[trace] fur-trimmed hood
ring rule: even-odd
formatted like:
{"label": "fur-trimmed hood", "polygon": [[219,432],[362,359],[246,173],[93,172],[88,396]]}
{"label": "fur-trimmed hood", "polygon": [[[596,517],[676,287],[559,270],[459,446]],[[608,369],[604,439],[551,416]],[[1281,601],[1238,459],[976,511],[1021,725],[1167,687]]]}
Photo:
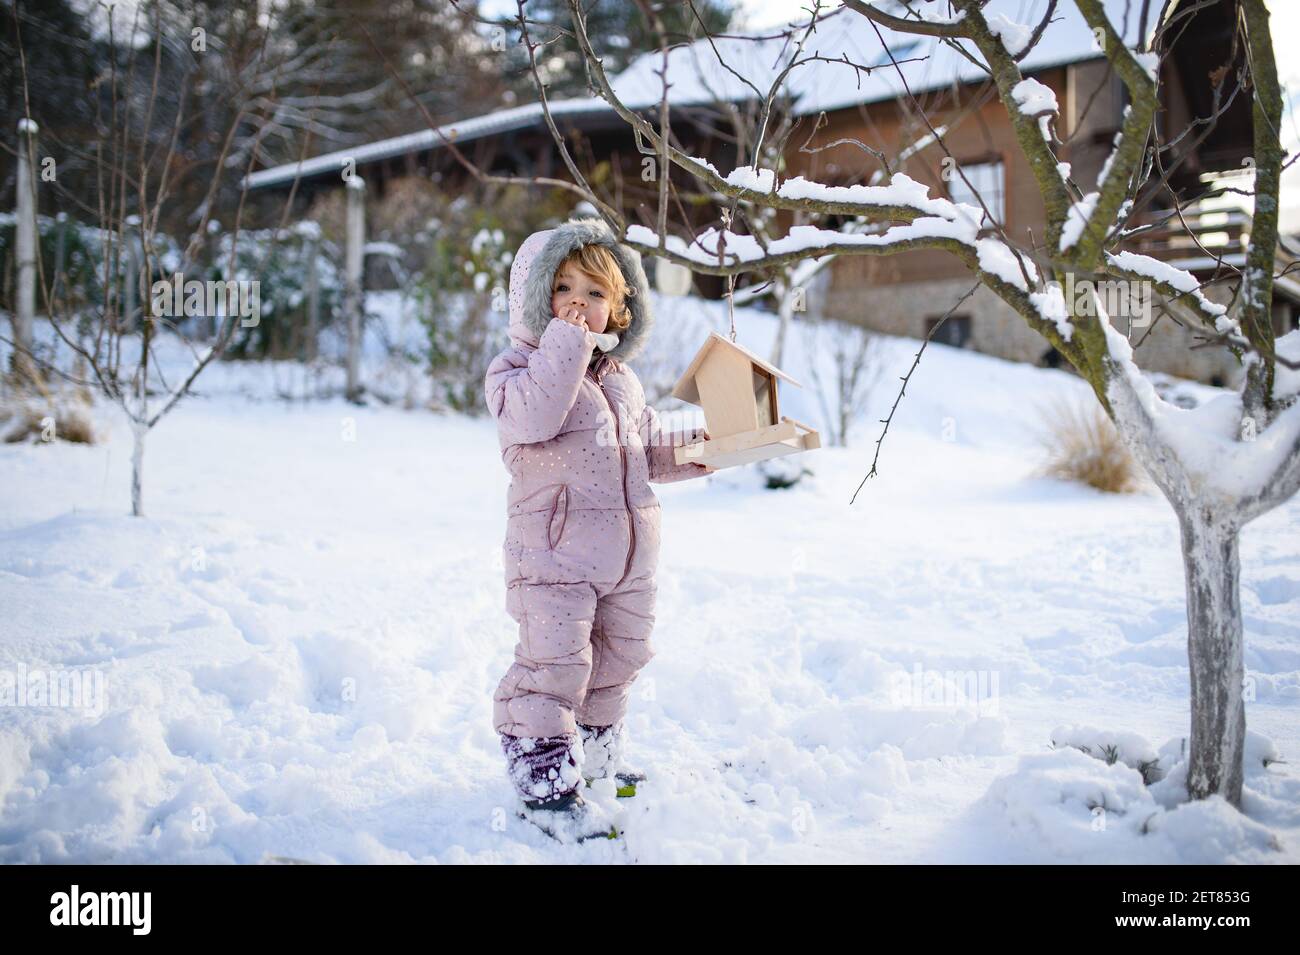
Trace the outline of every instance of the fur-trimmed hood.
{"label": "fur-trimmed hood", "polygon": [[621,341],[606,355],[627,363],[644,349],[653,323],[648,286],[639,253],[618,241],[610,228],[601,219],[573,219],[555,228],[534,233],[522,243],[512,262],[509,286],[509,332],[512,343],[536,347],[551,318],[551,292],[554,276],[560,265],[569,254],[584,245],[597,244],[609,248],[619,265],[629,288],[627,303],[631,318],[629,328],[618,332]]}

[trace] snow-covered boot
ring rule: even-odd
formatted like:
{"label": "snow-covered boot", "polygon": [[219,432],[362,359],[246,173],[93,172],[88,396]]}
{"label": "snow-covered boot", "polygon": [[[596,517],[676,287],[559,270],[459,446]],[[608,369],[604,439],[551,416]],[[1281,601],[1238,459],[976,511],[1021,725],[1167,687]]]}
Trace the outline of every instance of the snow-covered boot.
{"label": "snow-covered boot", "polygon": [[576,791],[581,784],[579,765],[581,756],[576,735],[564,735],[553,737],[517,737],[501,734],[501,745],[507,761],[508,773],[521,799],[527,802],[543,803],[558,800]]}
{"label": "snow-covered boot", "polygon": [[583,774],[589,786],[595,779],[614,778],[617,784],[617,796],[622,797],[635,796],[637,784],[645,780],[645,774],[629,768],[624,763],[626,734],[622,720],[614,724],[602,727],[577,724],[583,747]]}
{"label": "snow-covered boot", "polygon": [[532,823],[548,835],[563,843],[577,843],[592,839],[615,839],[619,834],[607,812],[597,804],[584,799],[578,790],[556,799],[525,801],[520,817]]}
{"label": "snow-covered boot", "polygon": [[580,842],[589,838],[616,838],[617,832],[602,808],[584,800],[579,790],[582,784],[579,762],[580,753],[577,735],[542,738],[502,736],[501,744],[507,759],[509,774],[522,803],[521,818],[533,823],[544,832],[562,842]]}

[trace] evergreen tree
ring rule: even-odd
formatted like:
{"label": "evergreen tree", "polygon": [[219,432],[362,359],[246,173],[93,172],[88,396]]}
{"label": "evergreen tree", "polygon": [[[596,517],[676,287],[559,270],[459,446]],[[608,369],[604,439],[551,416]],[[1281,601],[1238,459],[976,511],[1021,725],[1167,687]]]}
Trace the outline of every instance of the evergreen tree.
{"label": "evergreen tree", "polygon": [[[89,93],[96,78],[108,63],[108,48],[92,36],[84,18],[70,0],[41,0],[40,4],[18,1],[16,10],[8,3],[0,17],[0,134],[7,148],[0,152],[0,208],[13,209],[16,165],[11,151],[18,120],[29,113],[40,128],[41,155],[48,155],[61,143],[84,143],[94,135],[94,105]],[[62,155],[58,173],[73,175],[77,169],[88,170],[94,161],[78,155]],[[46,213],[69,207],[44,204],[40,211]]]}

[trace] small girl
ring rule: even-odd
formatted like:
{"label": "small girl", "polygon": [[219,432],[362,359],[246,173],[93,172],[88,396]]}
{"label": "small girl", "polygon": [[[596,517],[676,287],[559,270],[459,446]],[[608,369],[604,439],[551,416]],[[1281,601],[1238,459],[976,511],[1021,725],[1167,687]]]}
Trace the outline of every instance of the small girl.
{"label": "small girl", "polygon": [[624,720],[631,683],[650,658],[660,537],[660,504],[649,485],[699,477],[715,469],[693,462],[675,463],[674,448],[709,438],[703,427],[663,434],[655,409],[646,404],[641,382],[627,363],[643,349],[653,324],[639,253],[619,243],[604,222],[588,218],[532,234],[521,246],[512,263],[509,291],[509,346],[492,360],[485,377],[486,402],[497,423],[503,462],[511,475],[504,554],[508,612],[520,627],[514,661],[494,694],[494,717],[512,780],[529,817],[551,833],[609,831],[598,809],[580,795],[584,779],[615,777],[627,795],[643,777],[623,766]]}

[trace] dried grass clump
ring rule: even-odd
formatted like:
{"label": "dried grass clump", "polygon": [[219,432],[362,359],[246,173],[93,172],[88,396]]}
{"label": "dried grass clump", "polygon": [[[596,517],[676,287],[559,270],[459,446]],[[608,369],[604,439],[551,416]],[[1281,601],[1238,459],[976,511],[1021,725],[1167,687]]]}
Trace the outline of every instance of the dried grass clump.
{"label": "dried grass clump", "polygon": [[1132,493],[1143,487],[1143,471],[1124,444],[1113,423],[1098,403],[1057,399],[1044,412],[1040,437],[1047,459],[1040,472],[1044,476],[1083,484],[1108,493]]}
{"label": "dried grass clump", "polygon": [[93,399],[86,388],[77,388],[52,392],[47,395],[35,395],[19,392],[9,392],[0,401],[0,439],[7,443],[30,441],[37,443],[49,443],[58,440],[76,443],[95,444],[98,439],[92,415]]}

